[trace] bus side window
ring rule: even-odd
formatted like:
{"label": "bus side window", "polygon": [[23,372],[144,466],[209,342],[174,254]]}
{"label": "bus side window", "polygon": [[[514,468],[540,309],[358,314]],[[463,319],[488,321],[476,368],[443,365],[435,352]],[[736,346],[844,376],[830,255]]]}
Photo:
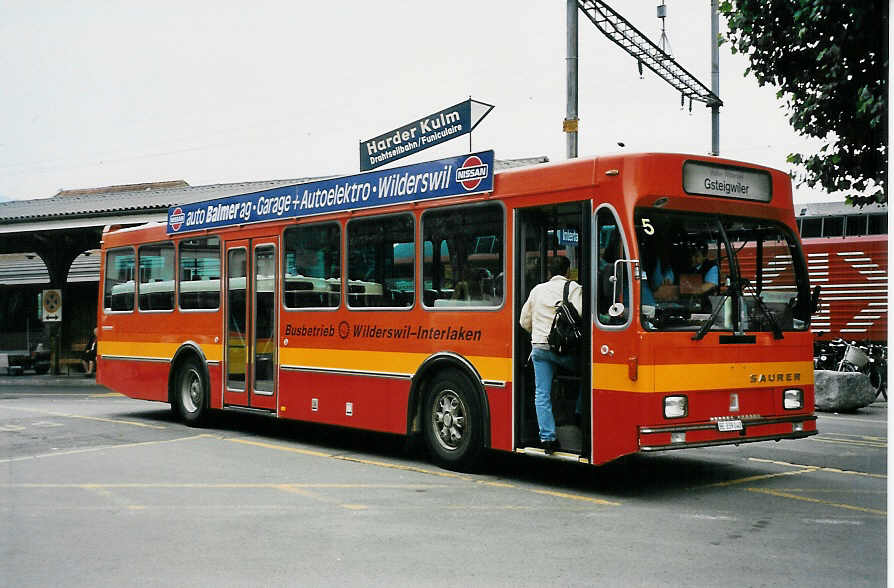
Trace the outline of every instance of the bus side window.
{"label": "bus side window", "polygon": [[[620,225],[609,207],[602,207],[597,212],[598,262],[596,276],[596,302],[597,316],[600,323],[606,325],[620,325],[626,323],[629,316],[630,298],[629,293],[627,263],[614,264],[618,259],[629,259]],[[615,316],[610,311],[615,302],[623,303],[623,311]],[[617,276],[617,283],[612,279]]]}
{"label": "bus side window", "polygon": [[413,306],[415,299],[415,245],[414,224],[412,216],[405,214],[391,216],[359,219],[350,221],[347,227],[348,278],[347,297],[349,308],[408,308]]}
{"label": "bus side window", "polygon": [[284,234],[283,261],[283,295],[284,305],[288,308],[329,308],[338,307],[342,290],[340,252],[340,226],[334,222],[325,224],[303,225],[287,228]]}
{"label": "bus side window", "polygon": [[133,248],[126,248],[107,251],[105,270],[104,299],[104,311],[133,311],[135,287],[134,281],[135,263],[135,256]]}
{"label": "bus side window", "polygon": [[179,245],[179,305],[182,310],[217,310],[220,305],[220,279],[221,267],[220,238],[213,236],[207,236],[182,240]]}
{"label": "bus side window", "polygon": [[887,226],[887,214],[871,214],[868,219],[868,234],[876,235],[879,234],[887,234],[888,231]]}
{"label": "bus side window", "polygon": [[139,307],[140,311],[151,310],[174,310],[174,248],[173,243],[159,243],[139,247]]}
{"label": "bus side window", "polygon": [[803,218],[801,221],[801,238],[811,238],[820,237],[822,233],[822,218]]}
{"label": "bus side window", "polygon": [[823,224],[823,237],[840,237],[844,236],[844,217],[825,217]]}
{"label": "bus side window", "polygon": [[[423,302],[426,307],[493,307],[502,305],[503,293],[503,209],[497,203],[473,206],[462,206],[425,212],[422,219],[423,246]],[[437,249],[439,255],[433,255]]]}

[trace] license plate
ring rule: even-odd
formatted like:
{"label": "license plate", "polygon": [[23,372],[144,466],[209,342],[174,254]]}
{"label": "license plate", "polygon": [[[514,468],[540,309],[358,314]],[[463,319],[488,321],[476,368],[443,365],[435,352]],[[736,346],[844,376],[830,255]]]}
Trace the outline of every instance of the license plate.
{"label": "license plate", "polygon": [[743,430],[743,424],[741,420],[725,420],[717,422],[719,432],[724,432],[739,431]]}

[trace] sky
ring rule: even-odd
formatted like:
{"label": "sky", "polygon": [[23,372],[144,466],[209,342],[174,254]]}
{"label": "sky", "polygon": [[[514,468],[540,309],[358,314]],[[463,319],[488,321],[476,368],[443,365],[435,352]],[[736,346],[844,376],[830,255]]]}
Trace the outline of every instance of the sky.
{"label": "sky", "polygon": [[[0,0],[0,200],[50,197],[60,190],[181,179],[193,185],[359,173],[358,143],[471,97],[496,106],[472,134],[472,150],[494,149],[498,159],[547,155],[552,162],[565,160],[566,42],[565,2],[558,0],[487,0],[342,2],[158,0],[153,2]],[[582,157],[609,153],[659,151],[707,154],[711,147],[710,110],[700,103],[681,109],[677,91],[646,69],[641,80],[635,61],[579,15],[579,153]],[[723,45],[720,58],[720,155],[791,171],[785,157],[791,152],[816,150],[818,143],[798,136],[791,129],[775,88],[758,86],[753,77],[743,76],[747,62]],[[667,0],[666,30],[676,60],[710,88],[710,13],[708,0]],[[660,33],[655,0],[614,0],[611,5],[657,44]],[[466,135],[396,162],[399,166],[468,152]],[[843,200],[839,196],[795,186],[795,202]]]}

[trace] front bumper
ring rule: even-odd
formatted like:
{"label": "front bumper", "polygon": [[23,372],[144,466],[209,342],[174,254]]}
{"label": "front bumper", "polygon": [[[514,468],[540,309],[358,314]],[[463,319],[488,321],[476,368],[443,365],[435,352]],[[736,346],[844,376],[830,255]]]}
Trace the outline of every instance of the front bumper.
{"label": "front bumper", "polygon": [[796,415],[781,417],[763,417],[755,415],[741,418],[742,427],[740,431],[723,432],[719,430],[717,419],[706,422],[683,423],[676,425],[642,426],[638,429],[639,452],[651,452],[700,447],[704,447],[786,439],[799,439],[817,434],[815,415]]}

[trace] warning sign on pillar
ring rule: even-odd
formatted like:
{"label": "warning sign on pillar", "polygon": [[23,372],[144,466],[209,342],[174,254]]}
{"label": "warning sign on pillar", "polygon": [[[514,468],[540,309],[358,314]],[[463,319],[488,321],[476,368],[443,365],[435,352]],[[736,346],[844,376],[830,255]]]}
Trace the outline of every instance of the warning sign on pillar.
{"label": "warning sign on pillar", "polygon": [[48,289],[42,291],[42,320],[45,322],[57,322],[61,321],[62,313],[62,294],[60,289]]}

